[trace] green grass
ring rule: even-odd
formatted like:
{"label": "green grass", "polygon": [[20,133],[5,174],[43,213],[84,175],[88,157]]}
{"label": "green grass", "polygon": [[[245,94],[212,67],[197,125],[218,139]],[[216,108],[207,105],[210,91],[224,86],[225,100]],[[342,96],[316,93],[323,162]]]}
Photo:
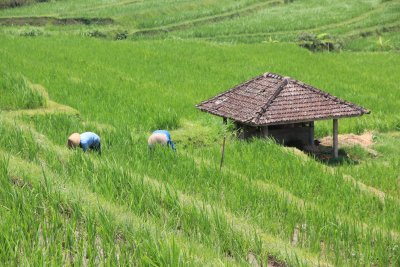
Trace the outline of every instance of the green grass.
{"label": "green grass", "polygon": [[399,50],[400,48],[399,43],[400,37],[400,33],[384,33],[379,36],[374,36],[374,35],[361,39],[356,39],[349,41],[346,45],[346,49],[353,50],[357,51],[361,49],[372,51],[389,51],[394,49]]}
{"label": "green grass", "polygon": [[45,107],[47,103],[47,96],[40,87],[34,85],[28,82],[26,78],[21,75],[17,74],[12,74],[8,72],[4,71],[0,73],[0,92],[1,96],[0,101],[0,109],[3,110],[28,109],[32,109],[36,108]]}
{"label": "green grass", "polygon": [[400,183],[398,169],[400,165],[399,158],[394,156],[399,153],[400,146],[399,145],[399,136],[398,132],[388,134],[378,134],[374,137],[377,144],[375,148],[378,153],[379,157],[369,157],[359,166],[343,166],[343,172],[352,176],[358,180],[368,185],[378,189],[386,194],[387,197],[392,197],[400,201]]}
{"label": "green grass", "polygon": [[113,25],[76,25],[58,26],[50,24],[39,27],[26,26],[9,26],[1,27],[2,33],[8,35],[21,35],[25,36],[46,35],[56,36],[67,35],[93,36],[94,32],[101,33],[102,38],[114,39],[118,33],[127,32],[130,39],[162,39],[169,38],[202,39],[220,42],[256,43],[276,41],[285,42],[295,42],[297,37],[304,32],[332,34],[344,42],[343,49],[375,51],[367,42],[365,38],[372,35],[377,37],[384,35],[393,42],[391,46],[386,46],[385,50],[398,50],[399,42],[395,37],[399,30],[399,1],[361,0],[348,2],[343,0],[329,1],[305,0],[292,2],[264,0],[217,1],[213,0],[200,1],[106,1],[90,0],[92,1],[59,1],[42,3],[11,9],[0,10],[0,18],[21,17],[92,18],[110,18],[114,20]]}
{"label": "green grass", "polygon": [[8,9],[0,10],[0,17],[19,16],[24,16],[28,15],[33,16],[79,17],[113,17],[119,24],[141,28],[147,28],[160,26],[179,22],[185,20],[189,20],[231,11],[262,2],[261,0],[242,0],[233,2],[225,0],[221,1],[209,0],[211,1],[143,1],[106,1],[92,0],[90,1],[60,1],[37,4],[16,9]]}
{"label": "green grass", "polygon": [[[246,265],[249,252],[255,255],[259,263],[268,261],[268,255],[294,266],[304,265],[329,264],[340,266],[369,265],[398,265],[400,231],[397,133],[400,124],[397,101],[400,93],[396,90],[398,55],[394,53],[326,53],[314,54],[290,44],[269,44],[237,45],[175,40],[126,42],[116,42],[75,37],[64,38],[38,37],[33,39],[3,37],[0,51],[2,68],[24,73],[31,81],[45,86],[52,100],[69,105],[80,111],[80,115],[53,113],[19,113],[5,112],[1,113],[0,138],[3,189],[0,194],[4,208],[0,209],[6,219],[3,226],[5,248],[0,256],[7,262],[23,262],[63,264],[96,263],[152,265]],[[220,147],[223,129],[220,119],[196,110],[195,104],[267,70],[289,75],[370,109],[372,114],[357,118],[339,120],[340,133],[377,130],[374,149],[379,153],[374,158],[360,148],[348,149],[349,154],[358,158],[359,164],[344,163],[332,168],[305,156],[301,156],[270,141],[255,140],[241,143],[228,136],[224,168],[219,172]],[[100,134],[103,146],[103,156],[67,150],[65,143],[70,132],[91,130]],[[170,128],[179,152],[157,150],[153,155],[148,153],[146,138],[152,130],[161,127]],[[36,228],[23,230],[18,234],[6,226],[18,212],[27,213],[27,219],[16,221],[21,228],[30,220]],[[331,133],[331,122],[316,122],[317,137]],[[20,210],[11,201],[31,203]],[[47,244],[45,232],[58,234]],[[350,176],[365,187],[343,178]],[[385,202],[376,194],[380,191],[385,194]],[[43,251],[50,256],[45,259],[39,257]],[[16,196],[10,198],[9,190]]]}
{"label": "green grass", "polygon": [[[110,124],[117,127],[126,126],[143,131],[164,127],[175,128],[179,126],[179,121],[199,118],[219,123],[218,119],[199,113],[193,106],[199,102],[261,73],[269,71],[291,76],[372,110],[372,114],[354,119],[345,119],[340,121],[340,131],[361,133],[365,130],[389,131],[398,129],[400,119],[398,113],[399,108],[395,100],[399,97],[396,80],[398,55],[383,53],[334,53],[312,54],[293,45],[279,44],[235,45],[221,45],[184,41],[150,41],[134,43],[126,42],[121,43],[83,38],[68,38],[50,39],[43,36],[33,39],[20,39],[4,38],[0,51],[3,66],[11,71],[21,71],[34,82],[43,84],[48,90],[51,98],[77,109],[88,119]],[[331,123],[317,123],[317,132],[319,136],[328,134],[331,130]],[[36,53],[30,53],[28,49],[35,49]],[[394,77],[391,79],[382,79],[378,77]],[[114,103],[118,103],[117,113]],[[357,68],[363,66],[362,72]],[[129,114],[124,117],[118,114]],[[181,60],[176,62],[178,55]]]}
{"label": "green grass", "polygon": [[[86,1],[53,1],[0,11],[0,17],[21,16],[52,16],[62,18],[113,18],[113,25],[90,25],[0,26],[0,69],[4,70],[0,80],[0,234],[0,262],[8,265],[249,266],[249,254],[263,267],[277,262],[293,266],[400,266],[400,183],[399,168],[400,92],[398,88],[400,56],[398,50],[399,1],[358,0],[354,1],[329,1],[301,0],[288,3],[256,0],[226,1]],[[360,117],[339,120],[339,133],[373,132],[374,144],[367,149],[358,146],[341,148],[350,158],[332,164],[326,164],[295,150],[283,147],[270,140],[238,141],[223,126],[221,119],[196,110],[196,104],[264,72],[274,72],[300,80],[369,109],[371,114]],[[344,40],[344,51],[336,53],[312,53],[292,43],[303,31],[332,34]],[[67,149],[66,140],[71,132],[93,131],[101,135],[103,155]],[[152,131],[161,128],[170,130],[178,152],[160,149],[148,153],[147,138]],[[332,134],[332,121],[316,121],[316,138]],[[226,131],[225,162],[220,171],[221,142]],[[129,37],[124,41],[114,41],[116,34],[127,31]],[[105,36],[101,38],[87,38],[97,31]],[[144,30],[153,31],[153,35],[134,34]]]}
{"label": "green grass", "polygon": [[[352,1],[351,3],[344,1],[337,1],[330,3],[318,1],[318,5],[315,0],[309,0],[305,1],[295,1],[288,5],[269,8],[260,11],[256,14],[252,16],[239,18],[236,19],[194,29],[193,36],[197,37],[202,36],[225,35],[230,35],[248,33],[271,33],[272,35],[276,32],[302,30],[304,31],[311,30],[316,27],[335,23],[358,16],[371,9],[380,2],[378,1]],[[335,14],[335,16],[331,16],[328,14]]]}

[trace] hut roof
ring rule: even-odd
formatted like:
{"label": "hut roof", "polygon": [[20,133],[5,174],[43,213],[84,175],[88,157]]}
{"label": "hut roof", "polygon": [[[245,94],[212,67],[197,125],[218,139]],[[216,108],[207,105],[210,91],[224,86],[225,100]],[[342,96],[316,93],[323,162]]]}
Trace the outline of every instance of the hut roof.
{"label": "hut roof", "polygon": [[249,125],[253,125],[257,126],[311,121],[318,120],[336,118],[360,116],[370,112],[364,108],[338,98],[304,83],[288,77],[283,77],[273,73],[265,73],[199,104],[196,107],[201,110],[219,116],[232,119]]}

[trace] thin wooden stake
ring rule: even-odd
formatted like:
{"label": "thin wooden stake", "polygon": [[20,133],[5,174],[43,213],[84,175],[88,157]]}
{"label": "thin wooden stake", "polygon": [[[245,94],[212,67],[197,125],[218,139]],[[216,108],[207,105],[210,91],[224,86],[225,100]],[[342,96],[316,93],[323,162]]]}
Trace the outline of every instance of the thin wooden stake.
{"label": "thin wooden stake", "polygon": [[225,118],[223,118],[223,122],[225,126],[224,129],[224,135],[222,147],[221,154],[220,169],[221,171],[223,163],[224,159],[225,148],[226,136],[226,131],[227,119]]}

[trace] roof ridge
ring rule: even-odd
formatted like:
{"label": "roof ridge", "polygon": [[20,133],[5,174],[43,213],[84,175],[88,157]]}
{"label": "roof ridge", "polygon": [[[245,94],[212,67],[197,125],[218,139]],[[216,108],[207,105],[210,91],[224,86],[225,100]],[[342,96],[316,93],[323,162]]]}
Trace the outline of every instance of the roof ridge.
{"label": "roof ridge", "polygon": [[[255,123],[259,123],[259,121],[261,117],[267,110],[272,102],[280,93],[283,89],[289,82],[290,77],[283,77],[283,81],[282,82],[278,87],[271,97],[269,98],[265,104],[265,106],[264,104],[257,113],[256,111],[257,116],[252,117],[254,118],[249,119],[249,121],[253,121]],[[282,79],[282,76],[280,76],[281,77]]]}
{"label": "roof ridge", "polygon": [[283,78],[291,78],[289,77],[283,77],[282,75],[271,72],[267,72],[262,75],[260,75],[266,78],[267,77],[282,79]]}
{"label": "roof ridge", "polygon": [[368,114],[371,112],[370,111],[366,109],[351,102],[347,101],[316,88],[303,82],[293,79],[292,81],[297,84],[306,89],[313,91],[338,103],[347,105],[348,106],[356,109],[362,112],[363,113]]}

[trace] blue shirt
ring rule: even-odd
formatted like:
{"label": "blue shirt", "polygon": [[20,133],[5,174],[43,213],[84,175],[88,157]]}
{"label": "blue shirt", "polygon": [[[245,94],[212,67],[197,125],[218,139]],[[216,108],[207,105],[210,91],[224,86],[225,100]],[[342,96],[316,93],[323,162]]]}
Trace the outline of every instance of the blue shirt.
{"label": "blue shirt", "polygon": [[81,134],[80,135],[80,145],[83,150],[83,151],[87,151],[90,148],[94,148],[99,147],[100,143],[100,137],[96,134],[92,132],[86,132]]}
{"label": "blue shirt", "polygon": [[154,134],[164,134],[167,138],[167,144],[170,145],[173,150],[176,150],[175,146],[172,140],[169,132],[165,130],[157,130],[152,133]]}

